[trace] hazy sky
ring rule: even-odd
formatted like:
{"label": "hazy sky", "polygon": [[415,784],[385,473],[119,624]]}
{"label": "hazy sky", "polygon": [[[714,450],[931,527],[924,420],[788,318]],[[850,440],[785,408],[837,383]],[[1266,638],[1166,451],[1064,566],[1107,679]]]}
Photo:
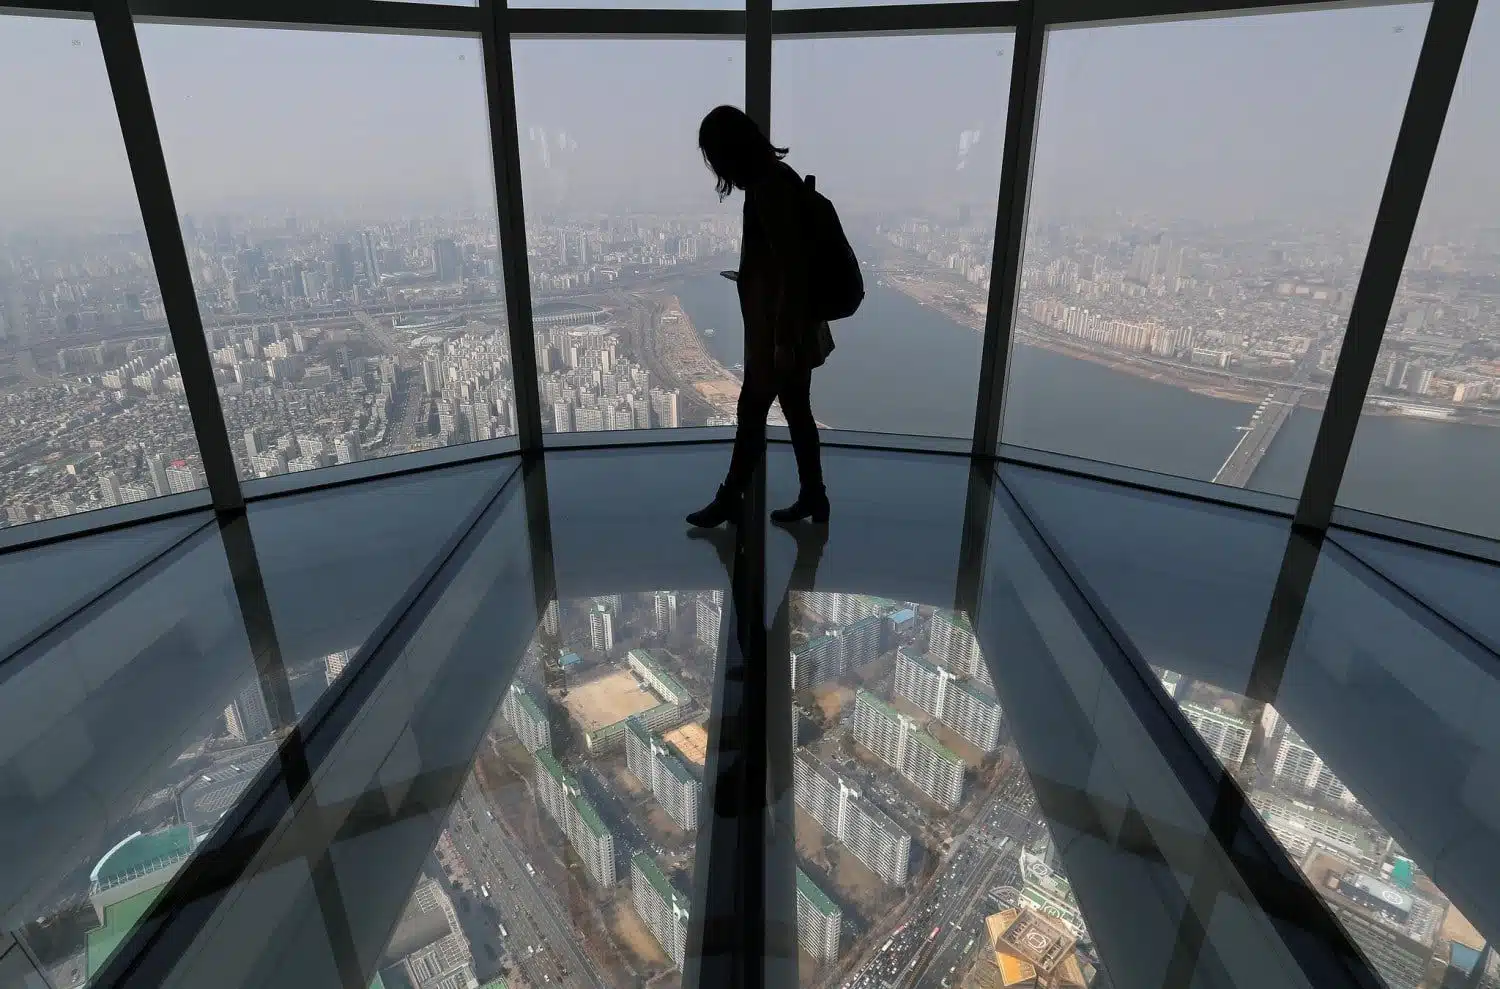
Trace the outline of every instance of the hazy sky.
{"label": "hazy sky", "polygon": [[[1364,225],[1373,216],[1426,20],[1425,4],[1056,31],[1049,40],[1033,194],[1037,213],[1114,211],[1207,219],[1343,217]],[[477,40],[144,24],[139,35],[176,195],[185,212],[238,207],[360,213],[455,206],[493,208],[481,51]],[[774,51],[773,135],[841,204],[945,208],[965,200],[994,207],[1012,40],[1003,35],[778,41]],[[537,213],[558,205],[580,209],[717,208],[710,181],[695,150],[696,122],[710,105],[743,100],[743,52],[736,41],[516,41],[515,66],[528,203]],[[122,210],[134,202],[95,31],[87,21],[0,17],[0,84],[11,97],[0,107],[0,224]],[[1500,123],[1491,109],[1500,81],[1494,60],[1470,58],[1464,67],[1423,220],[1500,222],[1492,164],[1500,155]],[[1500,11],[1482,3],[1470,50],[1487,51],[1500,41]]]}

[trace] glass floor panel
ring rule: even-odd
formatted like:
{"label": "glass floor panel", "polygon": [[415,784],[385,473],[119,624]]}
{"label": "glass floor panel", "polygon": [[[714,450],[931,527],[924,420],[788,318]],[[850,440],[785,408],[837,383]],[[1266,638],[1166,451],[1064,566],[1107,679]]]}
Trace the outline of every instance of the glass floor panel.
{"label": "glass floor panel", "polygon": [[1494,605],[1500,598],[1500,566],[1344,530],[1334,530],[1333,539],[1389,579],[1495,651],[1500,651],[1500,612]]}
{"label": "glass floor panel", "polygon": [[[241,520],[206,526],[0,667],[0,970],[62,989],[317,986],[707,986],[754,954],[769,985],[832,989],[1293,986],[1446,989],[1480,973],[1497,920],[1500,664],[1479,636],[1488,570],[1440,563],[1396,572],[1409,552],[1336,535],[1302,553],[1279,517],[1028,468],[972,466],[966,458],[827,449],[832,524],[690,532],[681,517],[709,496],[728,459],[725,445],[566,452],[446,469],[259,502]],[[797,484],[789,449],[770,447],[766,502],[790,502]],[[764,790],[752,783],[763,742]]]}
{"label": "glass floor panel", "polygon": [[7,592],[0,595],[0,658],[12,655],[38,633],[54,624],[212,518],[209,512],[195,512],[165,520],[62,541],[0,555],[0,584]]}

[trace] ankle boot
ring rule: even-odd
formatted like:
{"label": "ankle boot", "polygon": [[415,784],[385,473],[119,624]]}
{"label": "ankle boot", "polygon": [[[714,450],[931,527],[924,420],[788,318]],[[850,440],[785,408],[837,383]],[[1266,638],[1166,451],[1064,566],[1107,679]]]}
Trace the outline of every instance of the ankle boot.
{"label": "ankle boot", "polygon": [[742,494],[721,485],[712,501],[702,508],[686,516],[686,521],[696,527],[711,528],[727,522],[734,523],[739,520],[742,504]]}
{"label": "ankle boot", "polygon": [[830,513],[830,503],[824,487],[820,486],[813,490],[803,489],[794,503],[784,508],[773,510],[770,514],[771,521],[782,524],[808,519],[817,524],[827,524]]}

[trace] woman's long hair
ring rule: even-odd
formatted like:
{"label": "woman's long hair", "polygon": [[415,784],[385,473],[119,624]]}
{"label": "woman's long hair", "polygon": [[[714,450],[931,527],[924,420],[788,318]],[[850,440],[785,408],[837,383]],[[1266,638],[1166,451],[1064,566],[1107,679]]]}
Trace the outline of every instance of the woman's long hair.
{"label": "woman's long hair", "polygon": [[742,188],[770,162],[784,158],[790,149],[773,145],[757,124],[739,108],[721,104],[704,116],[699,131],[699,147],[706,163],[716,178],[716,189],[722,201],[736,188]]}

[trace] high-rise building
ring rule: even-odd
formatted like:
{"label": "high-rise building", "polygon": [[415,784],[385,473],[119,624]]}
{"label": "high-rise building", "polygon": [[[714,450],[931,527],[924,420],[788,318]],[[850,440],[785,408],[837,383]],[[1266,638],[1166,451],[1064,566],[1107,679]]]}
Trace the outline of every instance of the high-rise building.
{"label": "high-rise building", "polygon": [[675,592],[669,591],[658,591],[653,594],[654,623],[657,631],[665,633],[669,633],[675,629],[677,620],[677,596]]}
{"label": "high-rise building", "polygon": [[664,741],[651,733],[638,717],[628,719],[626,739],[627,767],[655,796],[670,818],[686,831],[696,830],[702,789],[701,784],[689,767]]}
{"label": "high-rise building", "polygon": [[433,252],[436,277],[438,282],[445,283],[460,281],[462,277],[460,254],[455,242],[448,238],[440,238],[434,241]]}
{"label": "high-rise building", "polygon": [[608,654],[614,650],[614,613],[607,605],[596,603],[589,612],[590,634],[590,646],[594,651]]}
{"label": "high-rise building", "polygon": [[830,962],[837,959],[840,947],[842,911],[816,883],[799,867],[796,872],[797,925],[799,945],[813,958],[821,962]]}
{"label": "high-rise building", "polygon": [[195,464],[184,462],[176,462],[165,468],[165,475],[170,493],[180,493],[193,491],[206,486],[206,476],[202,468]]}
{"label": "high-rise building", "polygon": [[911,836],[860,794],[859,790],[845,781],[805,749],[798,749],[794,761],[794,797],[796,804],[817,821],[824,830],[842,843],[862,862],[889,884],[899,885],[905,882],[910,869]]}
{"label": "high-rise building", "polygon": [[172,493],[167,474],[168,460],[164,454],[154,454],[149,457],[147,463],[149,474],[157,496],[164,496]]}
{"label": "high-rise building", "polygon": [[643,853],[638,852],[632,856],[631,864],[633,904],[637,913],[647,925],[666,954],[680,970],[684,964],[689,916],[689,899],[675,889],[654,861]]}
{"label": "high-rise building", "polygon": [[841,634],[836,630],[831,633],[812,640],[791,652],[791,670],[793,689],[805,689],[837,678],[845,672],[845,651]]}
{"label": "high-rise building", "polygon": [[912,719],[903,715],[866,690],[856,690],[855,708],[848,720],[854,738],[895,769],[923,793],[939,804],[950,809],[957,807],[963,798],[964,766],[958,756],[941,744]]}
{"label": "high-rise building", "polygon": [[354,282],[355,265],[353,249],[349,243],[341,241],[333,244],[333,273],[335,289],[340,292],[347,292],[352,289]]}
{"label": "high-rise building", "polygon": [[993,690],[987,665],[983,660],[978,643],[968,618],[961,614],[940,611],[933,614],[930,625],[930,639],[929,658],[937,661],[956,673],[973,677]]}
{"label": "high-rise building", "polygon": [[1316,791],[1333,800],[1345,799],[1349,791],[1323,761],[1289,724],[1284,726],[1277,748],[1273,769],[1273,778],[1280,784],[1310,791]]}
{"label": "high-rise building", "polygon": [[1253,730],[1252,722],[1244,718],[1191,702],[1181,704],[1182,712],[1224,766],[1233,769],[1240,767],[1243,762]]}
{"label": "high-rise building", "polygon": [[1001,720],[1000,706],[994,695],[972,680],[952,682],[945,694],[943,711],[939,719],[965,740],[983,752],[991,752],[998,746]]}
{"label": "high-rise building", "polygon": [[247,457],[253,458],[267,452],[264,427],[259,426],[253,426],[244,430],[243,436],[246,449]]}
{"label": "high-rise building", "polygon": [[543,626],[546,632],[552,636],[558,635],[560,627],[560,609],[559,602],[555,599],[551,599],[544,610],[543,621]]}
{"label": "high-rise building", "polygon": [[617,882],[614,837],[576,780],[557,761],[551,748],[542,748],[535,752],[537,797],[554,821],[569,839],[593,880],[602,887],[613,887]]}
{"label": "high-rise building", "polygon": [[709,594],[699,595],[695,608],[695,633],[699,642],[716,652],[719,646],[722,617],[722,605]]}
{"label": "high-rise building", "polygon": [[386,957],[399,967],[411,989],[471,989],[479,984],[473,969],[471,947],[460,926],[452,901],[436,880],[423,873],[386,947]]}
{"label": "high-rise building", "polygon": [[377,249],[374,237],[370,231],[362,231],[361,236],[362,259],[367,280],[373,286],[378,285],[380,273]]}
{"label": "high-rise building", "polygon": [[106,471],[99,477],[99,483],[101,502],[105,507],[113,507],[124,503],[118,475],[115,471]]}
{"label": "high-rise building", "polygon": [[324,656],[325,679],[327,684],[331,685],[346,668],[354,653],[354,649],[338,651]]}
{"label": "high-rise building", "polygon": [[654,420],[653,425],[660,428],[676,428],[680,425],[679,412],[679,392],[675,389],[666,390],[658,388],[652,388],[649,393],[649,407]]}
{"label": "high-rise building", "polygon": [[502,704],[502,715],[511,726],[528,752],[534,753],[541,749],[551,747],[550,724],[544,709],[527,686],[518,682],[513,682]]}
{"label": "high-rise building", "polygon": [[1448,905],[1433,900],[1414,889],[1404,889],[1362,869],[1335,853],[1315,846],[1300,865],[1305,876],[1381,978],[1387,989],[1419,989],[1430,984],[1425,979]]}
{"label": "high-rise building", "polygon": [[270,734],[272,726],[261,683],[258,678],[254,678],[238,691],[233,701],[225,708],[224,717],[226,731],[231,737],[246,743],[258,741]]}

